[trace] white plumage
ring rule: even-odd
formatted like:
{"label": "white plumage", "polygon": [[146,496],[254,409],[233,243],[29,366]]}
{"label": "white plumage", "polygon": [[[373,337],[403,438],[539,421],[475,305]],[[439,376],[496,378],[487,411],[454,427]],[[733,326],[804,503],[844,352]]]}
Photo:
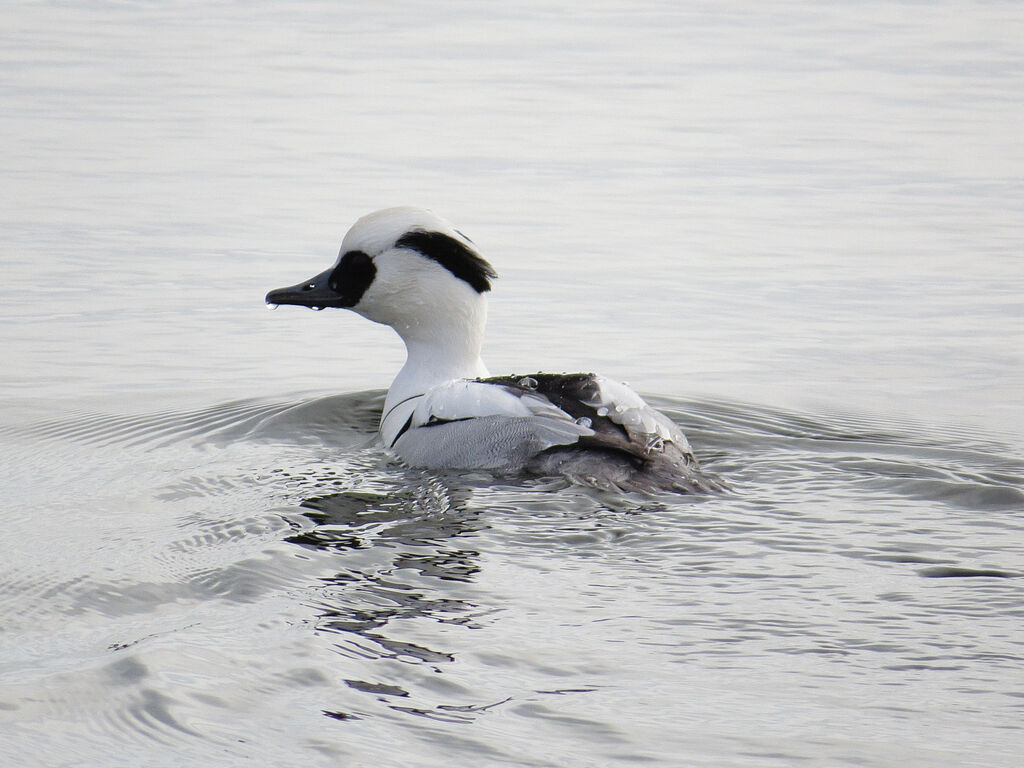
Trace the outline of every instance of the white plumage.
{"label": "white plumage", "polygon": [[496,274],[469,239],[431,212],[416,208],[391,208],[362,217],[345,236],[336,264],[307,282],[269,292],[267,303],[347,308],[394,329],[407,345],[407,359],[388,391],[379,429],[383,444],[410,466],[438,469],[470,469],[564,475],[571,480],[603,488],[650,491],[660,489],[688,491],[721,488],[718,482],[701,471],[683,434],[675,423],[649,406],[628,386],[595,374],[537,374],[491,378],[480,356],[486,319],[486,295]]}

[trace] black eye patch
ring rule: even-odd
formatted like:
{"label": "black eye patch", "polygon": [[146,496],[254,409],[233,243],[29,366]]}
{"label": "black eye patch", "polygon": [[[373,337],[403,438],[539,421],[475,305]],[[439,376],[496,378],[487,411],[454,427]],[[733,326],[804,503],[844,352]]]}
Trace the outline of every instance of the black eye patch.
{"label": "black eye patch", "polygon": [[328,278],[328,287],[339,296],[341,307],[353,307],[360,301],[363,295],[374,279],[377,271],[372,259],[365,253],[361,251],[349,251],[344,254]]}
{"label": "black eye patch", "polygon": [[491,287],[490,280],[496,278],[497,274],[491,265],[471,248],[449,235],[437,232],[411,231],[405,234],[396,242],[396,246],[414,250],[427,258],[434,260],[447,269],[455,276],[465,281],[479,293],[489,291]]}

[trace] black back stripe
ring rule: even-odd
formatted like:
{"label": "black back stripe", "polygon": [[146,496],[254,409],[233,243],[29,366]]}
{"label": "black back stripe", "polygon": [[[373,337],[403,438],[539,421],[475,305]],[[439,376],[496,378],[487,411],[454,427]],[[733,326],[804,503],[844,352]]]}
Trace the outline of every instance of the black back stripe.
{"label": "black back stripe", "polygon": [[390,445],[389,448],[393,448],[402,435],[409,430],[412,424],[413,414],[411,413],[406,421],[399,431]]}
{"label": "black back stripe", "polygon": [[451,419],[443,419],[432,416],[428,422],[420,425],[420,428],[426,428],[445,425],[448,424],[473,420],[479,418],[474,416]]}
{"label": "black back stripe", "polygon": [[391,413],[404,403],[416,398],[423,397],[425,393],[419,393],[407,397],[397,403],[388,410],[381,418],[381,424],[391,415]]}
{"label": "black back stripe", "polygon": [[416,251],[427,258],[434,260],[447,269],[455,276],[465,281],[479,293],[489,291],[491,287],[490,281],[498,276],[493,267],[470,247],[452,236],[443,233],[414,230],[406,233],[396,242],[396,246],[408,248]]}

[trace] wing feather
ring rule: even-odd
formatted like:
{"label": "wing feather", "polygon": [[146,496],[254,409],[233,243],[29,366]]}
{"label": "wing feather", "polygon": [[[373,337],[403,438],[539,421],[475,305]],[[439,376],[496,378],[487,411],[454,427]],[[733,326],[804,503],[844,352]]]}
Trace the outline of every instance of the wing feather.
{"label": "wing feather", "polygon": [[555,446],[575,444],[580,438],[595,434],[593,430],[542,396],[530,391],[521,391],[496,384],[470,380],[456,380],[433,387],[420,398],[411,414],[408,428],[395,441],[393,448],[400,458],[410,465],[428,468],[479,469],[519,469],[533,456]]}
{"label": "wing feather", "polygon": [[391,447],[408,465],[434,469],[490,469],[564,475],[574,481],[603,488],[649,491],[660,489],[705,491],[723,487],[717,480],[702,473],[683,433],[668,417],[650,407],[638,394],[624,384],[593,374],[537,374],[526,376],[498,377],[480,380],[454,380],[434,387],[410,403],[401,417],[408,420]]}

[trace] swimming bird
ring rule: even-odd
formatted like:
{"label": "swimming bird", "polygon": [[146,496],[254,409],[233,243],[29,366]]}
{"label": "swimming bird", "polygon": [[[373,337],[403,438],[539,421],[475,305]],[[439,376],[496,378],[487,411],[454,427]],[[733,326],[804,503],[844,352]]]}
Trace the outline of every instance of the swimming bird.
{"label": "swimming bird", "polygon": [[309,280],[267,293],[267,304],[349,309],[368,319],[392,327],[406,345],[407,359],[388,390],[378,430],[383,444],[408,466],[432,469],[477,470],[565,477],[575,483],[611,490],[640,491],[705,491],[720,488],[719,482],[702,471],[682,431],[672,420],[649,406],[627,385],[593,373],[541,373],[492,377],[480,356],[487,315],[487,295],[497,274],[470,239],[428,209],[399,206],[364,215],[346,232],[335,264]]}

